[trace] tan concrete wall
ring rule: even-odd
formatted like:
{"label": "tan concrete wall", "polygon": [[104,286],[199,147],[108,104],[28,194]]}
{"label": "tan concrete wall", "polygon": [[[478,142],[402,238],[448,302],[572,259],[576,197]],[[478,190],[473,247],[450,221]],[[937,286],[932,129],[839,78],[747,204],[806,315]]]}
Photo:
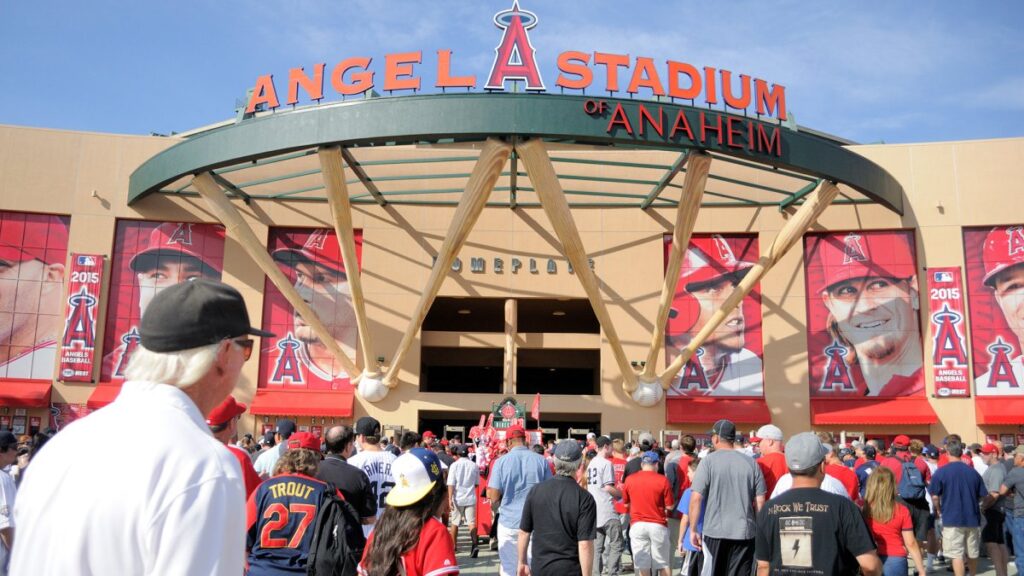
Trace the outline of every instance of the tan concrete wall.
{"label": "tan concrete wall", "polygon": [[[174,143],[175,139],[79,133],[0,126],[0,209],[71,214],[70,251],[110,254],[117,218],[199,221],[215,221],[199,199],[154,195],[130,207],[126,203],[129,174],[143,161]],[[960,226],[1024,222],[1024,201],[1019,200],[1024,174],[1024,138],[1001,140],[904,145],[859,146],[854,149],[887,169],[903,184],[908,200],[903,218],[874,205],[833,206],[824,213],[815,230],[916,228],[919,267],[964,265]],[[355,226],[364,230],[363,279],[373,343],[372,356],[391,360],[430,270],[431,258],[444,238],[453,207],[356,206]],[[662,235],[669,231],[675,216],[671,209],[575,209],[574,215],[587,251],[592,255],[614,323],[630,360],[644,360],[663,279]],[[442,296],[522,297],[585,297],[575,276],[569,275],[542,209],[487,208],[463,248],[464,271],[450,274],[440,291]],[[761,282],[766,396],[775,421],[788,434],[809,428],[803,261],[799,245]],[[621,391],[621,378],[609,348],[602,344],[601,396],[544,395],[544,412],[600,412],[603,431],[666,428],[664,406],[640,408]],[[420,393],[416,385],[420,360],[417,341],[401,370],[401,385],[378,405],[356,400],[356,417],[370,413],[385,423],[415,427],[419,410],[464,410],[479,415],[500,398],[484,395]],[[696,232],[758,232],[762,249],[767,247],[788,218],[773,208],[707,208],[700,215]],[[252,206],[237,205],[258,236],[265,239],[270,226],[330,226],[326,204],[255,201]],[[978,430],[971,399],[933,399],[941,424],[900,429],[939,438],[953,430],[972,440],[989,433],[1016,432],[1015,427]],[[230,234],[225,247],[224,280],[238,287],[246,297],[252,322],[261,322],[263,276]],[[541,272],[493,273],[492,258],[504,257],[508,268],[512,256],[539,259]],[[54,384],[54,401],[85,403],[92,386]],[[475,274],[468,270],[468,256],[487,257],[487,273]],[[254,359],[244,367],[251,397],[259,363]],[[558,274],[548,274],[544,269],[548,257],[557,260]],[[848,427],[857,431],[885,433],[885,427]],[[257,429],[258,421],[243,421],[244,429]],[[927,335],[926,310],[922,309],[922,325]],[[702,425],[683,429],[702,432]],[[934,388],[929,376],[928,395]]]}

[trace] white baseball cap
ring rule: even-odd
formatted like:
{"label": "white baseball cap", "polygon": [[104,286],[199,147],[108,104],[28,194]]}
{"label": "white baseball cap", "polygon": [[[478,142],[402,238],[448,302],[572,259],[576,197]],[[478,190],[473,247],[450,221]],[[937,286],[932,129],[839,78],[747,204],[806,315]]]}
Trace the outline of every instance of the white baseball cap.
{"label": "white baseball cap", "polygon": [[389,506],[402,507],[417,503],[425,497],[442,477],[441,472],[440,462],[436,454],[431,450],[423,448],[413,448],[393,461],[391,465],[391,473],[395,481],[395,485],[387,495],[386,502]]}
{"label": "white baseball cap", "polygon": [[780,428],[771,424],[760,427],[751,439],[751,441],[769,440],[782,441],[784,437],[783,433]]}

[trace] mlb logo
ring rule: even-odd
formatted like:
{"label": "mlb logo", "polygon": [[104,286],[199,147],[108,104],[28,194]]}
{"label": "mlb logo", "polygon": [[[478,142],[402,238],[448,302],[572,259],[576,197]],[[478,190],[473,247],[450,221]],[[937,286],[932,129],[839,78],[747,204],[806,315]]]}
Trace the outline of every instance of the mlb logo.
{"label": "mlb logo", "polygon": [[934,281],[938,283],[947,282],[953,282],[953,273],[946,271],[934,272]]}
{"label": "mlb logo", "polygon": [[77,265],[82,266],[95,266],[97,263],[95,258],[91,256],[83,255],[79,255],[77,258]]}

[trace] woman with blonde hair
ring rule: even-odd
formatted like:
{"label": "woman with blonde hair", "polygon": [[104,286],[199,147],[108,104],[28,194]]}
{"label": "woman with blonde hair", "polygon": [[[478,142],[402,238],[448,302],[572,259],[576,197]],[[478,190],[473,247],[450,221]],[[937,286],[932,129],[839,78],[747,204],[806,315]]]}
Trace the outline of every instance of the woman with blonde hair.
{"label": "woman with blonde hair", "polygon": [[883,576],[905,576],[909,573],[907,558],[908,551],[913,560],[918,574],[926,574],[919,545],[914,535],[910,513],[905,505],[897,501],[895,476],[891,470],[884,466],[878,466],[868,478],[864,504],[862,512],[868,527],[876,543],[878,554],[883,563]]}

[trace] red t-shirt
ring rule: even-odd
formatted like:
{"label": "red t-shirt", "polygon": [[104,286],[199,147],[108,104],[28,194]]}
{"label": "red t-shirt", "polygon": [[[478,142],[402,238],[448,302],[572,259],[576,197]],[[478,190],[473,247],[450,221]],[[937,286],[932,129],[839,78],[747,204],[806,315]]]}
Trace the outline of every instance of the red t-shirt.
{"label": "red t-shirt", "polygon": [[630,519],[631,526],[637,522],[646,522],[655,523],[667,526],[666,509],[672,508],[673,502],[670,485],[667,478],[654,471],[642,470],[628,477],[622,488],[623,495],[622,502],[629,505]]}
{"label": "red t-shirt", "polygon": [[227,445],[229,450],[239,462],[244,480],[246,495],[247,499],[258,486],[261,482],[261,479],[254,469],[253,461],[248,453],[240,448],[231,445]]}
{"label": "red t-shirt", "polygon": [[788,468],[785,459],[785,455],[780,452],[763,455],[759,458],[756,461],[764,477],[767,489],[766,494],[771,495],[779,478],[788,473]]}
{"label": "red t-shirt", "polygon": [[[949,458],[948,453],[943,452],[939,457],[937,461],[937,466],[941,467],[949,462]],[[965,454],[961,456],[960,461],[972,468],[974,468],[973,460]]]}
{"label": "red t-shirt", "polygon": [[851,469],[843,465],[827,464],[825,470],[826,473],[832,476],[841,482],[847,491],[849,496],[852,501],[857,502],[859,498],[859,483],[856,473]]}
{"label": "red t-shirt", "polygon": [[866,521],[877,547],[878,556],[905,556],[907,552],[904,544],[902,531],[911,531],[913,527],[908,509],[904,505],[896,503],[894,508],[893,515],[889,522],[883,523],[870,518]]}
{"label": "red t-shirt", "polygon": [[[611,460],[613,468],[615,486],[621,490],[622,486],[622,480],[627,462],[626,459],[614,457]],[[627,513],[627,508],[620,498],[614,501],[614,509],[617,514],[623,514]]]}
{"label": "red t-shirt", "polygon": [[[911,460],[911,456],[909,452],[897,452],[897,456],[886,457],[880,461],[880,465],[887,467],[894,473],[895,478],[895,482],[898,486],[902,476],[902,463]],[[925,483],[929,483],[931,474],[926,462],[921,458],[914,459],[914,464],[921,473]]]}
{"label": "red t-shirt", "polygon": [[[431,517],[426,521],[421,530],[419,539],[413,548],[401,557],[407,576],[436,576],[459,573],[459,569],[450,535],[445,527],[437,517]],[[362,567],[372,547],[376,531],[371,533],[358,569],[359,574],[365,576],[370,574]]]}

